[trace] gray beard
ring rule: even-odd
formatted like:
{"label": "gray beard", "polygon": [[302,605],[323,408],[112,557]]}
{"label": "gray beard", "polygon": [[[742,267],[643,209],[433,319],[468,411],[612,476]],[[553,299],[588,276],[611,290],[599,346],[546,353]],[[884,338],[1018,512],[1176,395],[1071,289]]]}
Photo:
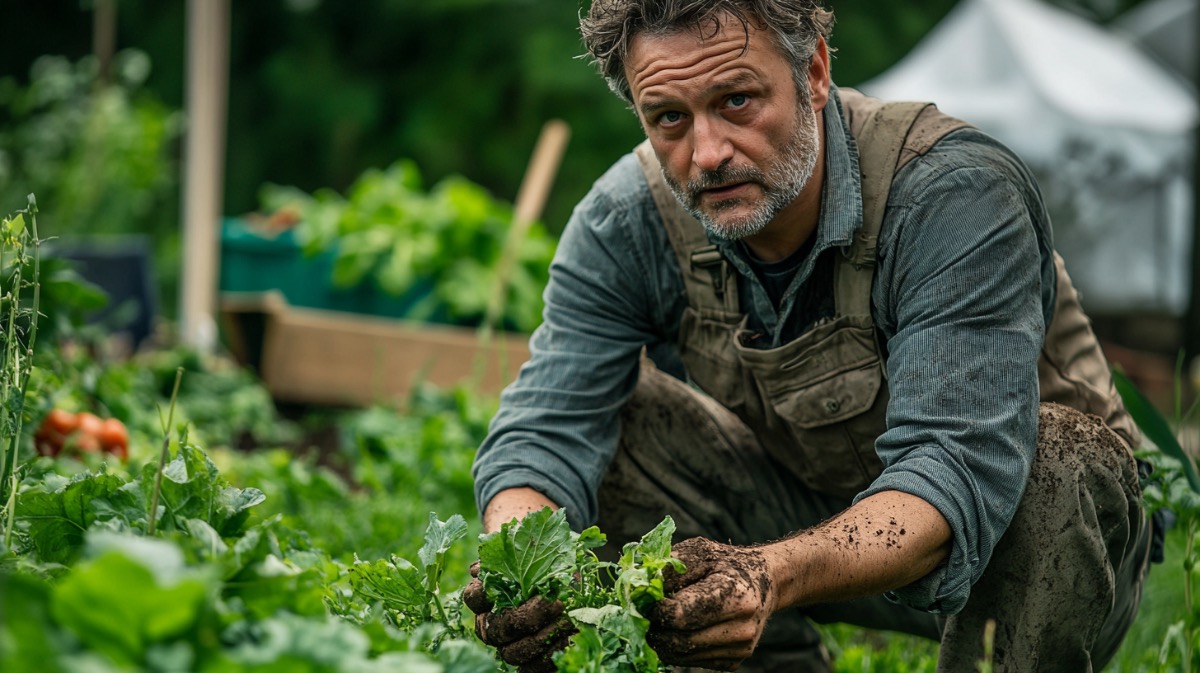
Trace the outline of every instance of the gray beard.
{"label": "gray beard", "polygon": [[[664,179],[677,199],[704,227],[711,236],[719,240],[737,240],[759,233],[785,208],[799,195],[814,173],[818,155],[819,133],[811,106],[802,106],[797,116],[795,131],[765,172],[754,166],[739,167],[724,165],[687,182],[686,189],[663,170]],[[701,194],[704,190],[737,182],[749,182],[759,185],[764,192],[763,197],[749,215],[720,221],[715,218],[724,210],[730,210],[740,205],[737,200],[717,203],[710,213],[700,207]]]}

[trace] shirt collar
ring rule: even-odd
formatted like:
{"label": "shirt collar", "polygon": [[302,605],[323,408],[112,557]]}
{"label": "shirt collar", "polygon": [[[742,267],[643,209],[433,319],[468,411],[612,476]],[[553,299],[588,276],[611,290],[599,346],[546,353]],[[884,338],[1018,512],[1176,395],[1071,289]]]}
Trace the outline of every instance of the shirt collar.
{"label": "shirt collar", "polygon": [[863,207],[861,189],[861,178],[857,148],[842,110],[842,103],[836,87],[831,84],[829,102],[824,109],[826,161],[826,178],[823,190],[822,209],[818,225],[817,249],[823,249],[832,245],[846,246],[852,243],[855,233],[861,228]]}

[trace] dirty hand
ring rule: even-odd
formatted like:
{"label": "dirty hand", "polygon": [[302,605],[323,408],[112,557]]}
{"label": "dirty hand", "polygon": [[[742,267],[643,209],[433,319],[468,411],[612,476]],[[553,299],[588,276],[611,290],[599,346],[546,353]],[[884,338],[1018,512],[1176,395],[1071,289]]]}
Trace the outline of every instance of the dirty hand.
{"label": "dirty hand", "polygon": [[673,555],[685,564],[687,570],[682,576],[669,571],[663,578],[667,597],[646,611],[652,625],[647,640],[665,663],[678,666],[688,665],[720,670],[734,670],[753,652],[776,602],[764,556],[755,549],[721,544],[702,538],[691,538],[674,546]]}
{"label": "dirty hand", "polygon": [[473,579],[463,591],[463,601],[475,615],[475,629],[478,636],[484,643],[496,648],[499,655],[506,663],[518,667],[519,673],[551,673],[556,670],[552,657],[555,652],[565,649],[576,629],[564,614],[564,605],[559,601],[552,602],[536,596],[517,607],[497,613],[492,613],[493,603],[487,599],[482,582],[478,579],[479,563],[475,562],[470,569]]}

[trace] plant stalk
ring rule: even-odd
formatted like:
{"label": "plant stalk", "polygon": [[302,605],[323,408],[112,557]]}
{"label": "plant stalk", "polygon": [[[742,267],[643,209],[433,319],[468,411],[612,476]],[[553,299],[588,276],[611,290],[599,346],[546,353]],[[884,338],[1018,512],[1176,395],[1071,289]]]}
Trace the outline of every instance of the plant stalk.
{"label": "plant stalk", "polygon": [[11,479],[9,496],[5,506],[6,518],[4,533],[4,549],[11,549],[11,538],[15,520],[15,512],[17,493],[19,482],[15,473]]}
{"label": "plant stalk", "polygon": [[[6,519],[4,531],[4,544],[6,548],[11,548],[11,536],[14,525],[17,492],[19,483],[16,474],[16,465],[19,439],[21,435],[28,384],[33,366],[40,306],[40,240],[38,236],[36,217],[36,206],[31,197],[29,211],[34,253],[33,288],[33,303],[30,318],[30,329],[25,356],[25,366],[21,366],[19,351],[14,358],[14,371],[19,379],[19,402],[8,448],[0,458],[0,495],[4,492],[3,487],[7,484],[9,491],[5,507]],[[16,304],[21,285],[19,267],[18,267],[14,289],[13,306],[10,316],[9,343],[18,343],[15,339],[15,326]]]}
{"label": "plant stalk", "polygon": [[173,424],[173,416],[183,373],[183,366],[177,368],[176,376],[170,400],[167,421],[164,430],[164,439],[162,445],[159,464],[156,472],[153,493],[148,518],[147,534],[153,537],[155,533],[158,505],[160,498],[162,477],[169,455],[170,430]]}
{"label": "plant stalk", "polygon": [[[1197,625],[1193,605],[1195,568],[1188,568],[1185,564],[1184,592],[1186,632],[1183,639],[1184,643],[1183,661],[1186,668],[1192,664],[1193,642]],[[1189,517],[1186,535],[1185,559],[1194,559],[1197,528],[1197,520],[1195,516]]]}

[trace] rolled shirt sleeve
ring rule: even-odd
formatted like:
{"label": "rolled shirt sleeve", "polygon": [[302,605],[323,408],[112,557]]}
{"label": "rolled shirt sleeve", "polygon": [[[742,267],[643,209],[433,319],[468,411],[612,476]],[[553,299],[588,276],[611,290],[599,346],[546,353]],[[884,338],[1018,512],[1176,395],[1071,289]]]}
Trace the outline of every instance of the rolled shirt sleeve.
{"label": "rolled shirt sleeve", "polygon": [[477,505],[482,513],[494,495],[508,488],[531,487],[566,509],[569,520],[576,529],[594,522],[599,512],[595,495],[619,439],[618,411],[634,390],[642,347],[662,341],[670,301],[682,302],[681,281],[672,281],[672,254],[657,213],[645,211],[649,193],[636,161],[630,154],[617,163],[579,204],[565,228],[552,265],[545,296],[544,322],[530,338],[531,357],[514,382],[502,393],[501,404],[473,466]]}
{"label": "rolled shirt sleeve", "polygon": [[960,611],[1012,518],[1023,493],[1036,446],[1039,389],[1037,364],[1053,299],[1053,272],[1047,288],[1046,271],[1049,231],[1034,185],[1017,160],[992,144],[954,151],[955,143],[946,140],[947,150],[921,161],[906,175],[908,188],[894,190],[888,205],[892,226],[885,228],[874,297],[886,337],[889,404],[886,430],[875,445],[886,469],[858,499],[889,489],[922,497],[945,517],[954,536],[947,562],[923,579],[890,593],[892,599],[930,612],[952,614]]}

